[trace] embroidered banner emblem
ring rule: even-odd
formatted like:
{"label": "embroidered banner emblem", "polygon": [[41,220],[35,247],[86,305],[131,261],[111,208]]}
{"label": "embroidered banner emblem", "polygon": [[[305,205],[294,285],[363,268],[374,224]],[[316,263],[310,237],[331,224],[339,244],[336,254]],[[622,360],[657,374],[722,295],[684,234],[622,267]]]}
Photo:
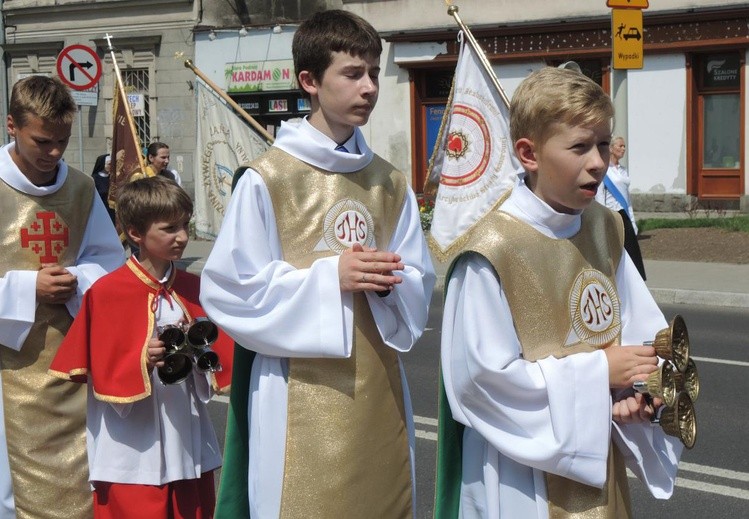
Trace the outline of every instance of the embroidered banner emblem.
{"label": "embroidered banner emblem", "polygon": [[58,263],[59,258],[65,250],[69,242],[68,227],[57,216],[55,212],[49,211],[36,212],[36,220],[27,227],[20,230],[21,234],[21,244],[22,248],[29,248],[32,252],[38,256],[41,264],[52,263]]}
{"label": "embroidered banner emblem", "polygon": [[374,220],[365,205],[358,201],[350,199],[345,199],[336,203],[326,214],[323,225],[323,239],[329,249],[339,254],[357,242],[367,247],[375,247],[374,226]]}
{"label": "embroidered banner emblem", "polygon": [[619,335],[621,330],[620,309],[620,304],[615,288],[609,278],[599,271],[592,269],[585,269],[577,276],[570,294],[570,313],[573,329],[580,340],[592,345],[603,346],[608,344]]}

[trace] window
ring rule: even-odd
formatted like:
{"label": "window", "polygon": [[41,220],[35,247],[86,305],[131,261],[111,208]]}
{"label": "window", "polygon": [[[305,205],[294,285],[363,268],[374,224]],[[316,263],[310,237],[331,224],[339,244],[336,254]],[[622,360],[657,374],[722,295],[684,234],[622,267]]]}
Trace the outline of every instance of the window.
{"label": "window", "polygon": [[129,69],[121,71],[123,85],[126,95],[135,95],[131,100],[131,106],[137,107],[133,111],[133,118],[137,133],[142,145],[147,146],[151,141],[150,106],[149,83],[149,71],[145,68],[140,69]]}
{"label": "window", "polygon": [[690,107],[688,135],[692,156],[688,158],[690,177],[690,194],[695,194],[701,199],[718,199],[729,200],[736,199],[744,193],[743,158],[743,98],[742,93],[743,51],[722,51],[690,55],[692,73],[690,99]]}

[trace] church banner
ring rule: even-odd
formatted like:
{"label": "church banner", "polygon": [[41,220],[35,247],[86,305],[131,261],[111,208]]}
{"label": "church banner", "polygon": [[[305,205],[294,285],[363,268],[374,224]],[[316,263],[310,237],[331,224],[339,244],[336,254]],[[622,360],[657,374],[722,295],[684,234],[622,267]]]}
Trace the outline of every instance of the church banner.
{"label": "church banner", "polygon": [[509,130],[509,110],[480,62],[475,50],[461,33],[462,41],[451,94],[430,162],[428,177],[424,191],[427,196],[435,196],[435,202],[429,244],[438,259],[445,261],[454,253],[453,246],[477,221],[495,206],[502,195],[514,186],[521,166],[514,155]]}
{"label": "church banner", "polygon": [[113,100],[113,117],[112,152],[112,180],[110,184],[108,199],[108,205],[114,209],[119,187],[133,179],[143,175],[143,161],[140,141],[136,135],[133,122],[127,109],[127,102],[123,100],[121,91],[116,85]]}
{"label": "church banner", "polygon": [[205,84],[198,80],[196,89],[198,98],[198,130],[197,147],[199,159],[195,166],[195,199],[194,218],[197,237],[212,239],[217,235],[230,198],[233,175],[240,166],[245,165],[268,149],[269,145],[261,137],[239,118],[231,108]]}

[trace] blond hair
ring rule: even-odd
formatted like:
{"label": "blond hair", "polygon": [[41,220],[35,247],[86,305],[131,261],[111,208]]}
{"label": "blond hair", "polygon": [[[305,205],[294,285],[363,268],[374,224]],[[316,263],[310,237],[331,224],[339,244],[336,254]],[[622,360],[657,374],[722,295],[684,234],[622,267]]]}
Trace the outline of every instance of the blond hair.
{"label": "blond hair", "polygon": [[55,124],[72,124],[74,118],[77,111],[77,106],[68,88],[58,78],[37,75],[33,75],[22,79],[15,83],[12,90],[8,113],[19,128],[25,126],[28,122],[29,117],[37,117],[45,121]]}
{"label": "blond hair", "polygon": [[553,134],[553,123],[563,123],[576,126],[594,126],[598,124],[613,121],[614,109],[610,98],[598,84],[579,72],[555,67],[545,67],[529,75],[519,86],[513,95],[510,107],[510,130],[513,143],[522,138],[527,138],[541,145]]}
{"label": "blond hair", "polygon": [[142,178],[128,183],[119,188],[116,209],[116,214],[121,227],[125,231],[132,227],[140,233],[145,233],[150,225],[157,221],[175,221],[184,217],[191,218],[193,211],[193,203],[188,194],[172,180],[159,176]]}

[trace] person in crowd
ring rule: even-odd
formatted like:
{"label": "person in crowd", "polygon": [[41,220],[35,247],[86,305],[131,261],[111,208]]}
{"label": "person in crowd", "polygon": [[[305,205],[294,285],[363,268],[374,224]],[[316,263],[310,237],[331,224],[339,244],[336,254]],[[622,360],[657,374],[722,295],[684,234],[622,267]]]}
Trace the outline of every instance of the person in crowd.
{"label": "person in crowd", "polygon": [[13,141],[0,149],[0,226],[4,243],[0,266],[0,376],[2,382],[0,419],[0,517],[37,518],[89,518],[91,513],[90,491],[87,481],[85,432],[86,391],[47,375],[47,369],[80,306],[84,292],[102,275],[120,266],[124,260],[123,249],[91,178],[69,166],[62,158],[68,144],[77,107],[67,87],[57,78],[33,75],[19,81],[13,85],[7,119],[7,130]]}
{"label": "person in crowd", "polygon": [[162,142],[153,142],[147,147],[146,154],[148,165],[146,166],[147,170],[147,176],[163,176],[175,182],[180,186],[182,185],[181,177],[176,170],[168,168],[170,160],[170,150],[168,145]]}
{"label": "person in crowd", "polygon": [[682,445],[650,422],[655,409],[631,386],[657,369],[658,359],[652,346],[643,345],[668,325],[623,246],[624,234],[620,218],[593,201],[607,168],[613,109],[609,96],[594,82],[576,71],[547,67],[528,75],[513,95],[510,108],[510,130],[515,153],[525,170],[507,198],[466,236],[466,244],[449,271],[442,329],[441,365],[446,401],[440,404],[436,518],[631,517],[626,467],[639,477],[654,497],[667,499],[672,493]]}
{"label": "person in crowd", "polygon": [[[184,340],[197,335],[195,326],[211,329],[198,302],[199,277],[177,269],[173,263],[180,259],[188,241],[188,224],[194,206],[188,194],[173,182],[159,176],[140,179],[122,186],[118,198],[118,218],[129,239],[140,248],[125,265],[100,279],[86,294],[81,308],[50,367],[50,374],[75,382],[88,382],[88,406],[87,425],[89,478],[92,486],[95,519],[199,519],[212,518],[215,504],[214,472],[221,464],[221,454],[206,405],[215,391],[229,386],[232,341],[220,331],[212,348],[224,365],[220,372],[193,368],[191,357],[198,353],[188,351]],[[165,357],[168,334],[179,336],[168,344],[181,348],[174,355]]]}
{"label": "person in crowd", "polygon": [[414,512],[413,421],[409,395],[399,354],[410,350],[424,329],[435,276],[421,228],[416,200],[404,175],[370,150],[359,127],[366,124],[378,98],[381,40],[374,28],[363,19],[347,11],[329,10],[315,14],[300,25],[293,38],[292,51],[299,85],[311,98],[311,115],[296,124],[283,123],[271,149],[253,162],[238,181],[219,234],[202,274],[201,300],[208,315],[250,354],[235,353],[235,381],[246,390],[233,389],[224,468],[219,491],[217,517],[412,517]]}
{"label": "person in crowd", "polygon": [[111,166],[111,154],[104,154],[97,157],[91,176],[94,180],[96,190],[103,202],[113,224],[115,223],[115,212],[113,208],[109,207],[108,198],[110,182]]}
{"label": "person in crowd", "polygon": [[596,198],[599,203],[620,214],[624,225],[625,235],[624,247],[644,280],[647,278],[637,237],[638,231],[629,193],[630,179],[627,169],[620,162],[625,154],[626,148],[624,137],[617,136],[612,139],[610,146],[610,156],[608,169],[603,182],[599,187]]}

